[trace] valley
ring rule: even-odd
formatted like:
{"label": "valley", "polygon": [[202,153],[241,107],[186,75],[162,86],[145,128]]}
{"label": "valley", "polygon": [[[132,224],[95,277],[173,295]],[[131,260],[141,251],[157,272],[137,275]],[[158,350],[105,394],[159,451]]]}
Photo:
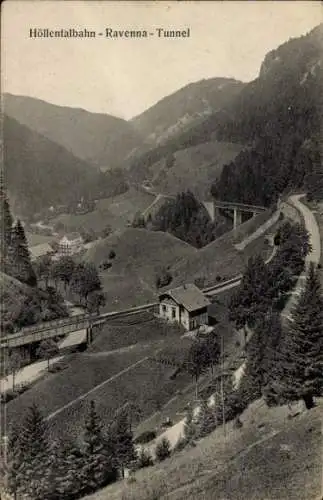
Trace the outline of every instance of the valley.
{"label": "valley", "polygon": [[[167,82],[158,78],[159,53],[153,47],[148,68],[143,57],[135,72],[125,45],[122,59],[113,40],[107,47],[106,59],[94,62],[92,45],[86,57],[94,79],[67,85],[76,106],[60,105],[55,91],[49,101],[29,96],[30,91],[12,92],[8,86],[2,97],[4,154],[0,182],[0,316],[0,496],[8,500],[165,500],[196,499],[269,500],[320,499],[323,383],[323,294],[322,289],[323,177],[319,95],[323,64],[322,53],[323,25],[316,26],[300,35],[267,44],[253,78],[244,78],[240,67],[240,78],[203,75],[233,75],[236,69],[215,39],[217,35],[203,13],[211,42],[193,57],[193,45],[181,53],[181,44],[193,41],[172,40],[175,56],[163,48],[163,72],[176,90],[166,94]],[[109,109],[113,93],[108,93],[107,74],[113,81],[115,73],[121,75],[115,98],[121,117],[89,109]],[[243,40],[232,37],[232,58],[251,40],[251,31],[243,29]],[[150,71],[146,89],[136,79],[142,67]],[[143,111],[134,116],[127,110],[136,100]],[[213,55],[205,67],[199,65],[208,52]],[[188,70],[191,78],[176,87]],[[80,42],[65,40],[67,49]],[[101,81],[93,76],[100,66]]]}

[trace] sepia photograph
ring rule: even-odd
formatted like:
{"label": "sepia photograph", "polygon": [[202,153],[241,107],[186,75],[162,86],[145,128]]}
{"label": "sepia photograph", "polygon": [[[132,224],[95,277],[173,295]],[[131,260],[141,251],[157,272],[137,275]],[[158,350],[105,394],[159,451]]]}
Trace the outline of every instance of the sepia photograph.
{"label": "sepia photograph", "polygon": [[5,0],[1,6],[0,335],[0,500],[323,500],[323,255],[323,2],[299,1]]}

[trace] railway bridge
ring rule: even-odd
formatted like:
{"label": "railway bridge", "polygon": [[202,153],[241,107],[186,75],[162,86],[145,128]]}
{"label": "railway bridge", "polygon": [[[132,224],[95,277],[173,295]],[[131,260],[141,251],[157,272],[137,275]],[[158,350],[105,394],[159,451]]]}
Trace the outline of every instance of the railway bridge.
{"label": "railway bridge", "polygon": [[220,210],[226,210],[233,211],[233,226],[235,230],[242,222],[242,213],[252,213],[253,217],[262,212],[267,211],[266,207],[247,204],[229,202],[218,200],[213,200],[211,201],[204,201],[202,202],[211,217],[212,221],[214,221],[218,215]]}
{"label": "railway bridge", "polygon": [[[220,209],[221,210],[233,211],[233,228],[235,229],[242,224],[242,213],[252,213],[252,217],[267,210],[266,207],[248,204],[223,201],[220,200],[212,199],[208,201],[202,200],[201,202],[208,212],[212,221],[214,221],[219,214]],[[146,221],[149,216],[153,217],[161,206],[168,200],[176,199],[176,195],[167,195],[155,192],[153,189],[144,188],[145,191],[156,196],[154,200],[143,212],[142,215]]]}
{"label": "railway bridge", "polygon": [[56,320],[49,321],[23,328],[18,332],[0,337],[0,349],[10,349],[17,348],[39,343],[50,338],[63,337],[74,332],[86,330],[86,343],[91,344],[93,337],[93,328],[98,325],[105,323],[110,319],[135,315],[143,311],[157,310],[157,303],[151,303],[146,305],[124,310],[99,314],[82,314]]}
{"label": "railway bridge", "polygon": [[[86,331],[85,343],[90,344],[93,339],[93,328],[115,318],[121,318],[135,316],[145,311],[158,312],[159,302],[155,302],[123,310],[91,315],[85,313],[56,320],[49,321],[23,328],[17,333],[0,336],[0,349],[28,348],[50,338],[64,337],[74,332],[82,331]],[[241,275],[216,284],[202,290],[205,295],[210,298],[215,295],[236,286],[240,283]]]}

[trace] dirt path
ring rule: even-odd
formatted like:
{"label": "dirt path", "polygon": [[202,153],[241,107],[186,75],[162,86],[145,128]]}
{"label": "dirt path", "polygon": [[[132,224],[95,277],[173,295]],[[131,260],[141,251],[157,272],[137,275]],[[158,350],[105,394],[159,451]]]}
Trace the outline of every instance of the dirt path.
{"label": "dirt path", "polygon": [[[27,366],[18,371],[15,377],[15,386],[26,384],[33,382],[42,376],[47,370],[47,360],[34,363]],[[0,380],[0,393],[4,393],[8,390],[11,390],[13,387],[13,378],[12,373],[6,377]],[[50,360],[50,366],[64,358],[63,356],[59,356],[54,358]]]}

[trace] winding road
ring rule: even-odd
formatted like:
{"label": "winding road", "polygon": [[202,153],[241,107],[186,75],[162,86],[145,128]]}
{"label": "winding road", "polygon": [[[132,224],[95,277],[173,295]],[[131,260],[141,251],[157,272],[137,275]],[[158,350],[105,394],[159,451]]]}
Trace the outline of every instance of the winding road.
{"label": "winding road", "polygon": [[314,215],[312,211],[305,205],[299,200],[305,196],[305,194],[297,194],[299,195],[294,195],[289,198],[290,202],[302,215],[304,219],[305,226],[310,236],[310,244],[312,245],[312,249],[306,258],[306,263],[312,262],[316,264],[320,263],[321,249],[321,244],[319,228]]}

